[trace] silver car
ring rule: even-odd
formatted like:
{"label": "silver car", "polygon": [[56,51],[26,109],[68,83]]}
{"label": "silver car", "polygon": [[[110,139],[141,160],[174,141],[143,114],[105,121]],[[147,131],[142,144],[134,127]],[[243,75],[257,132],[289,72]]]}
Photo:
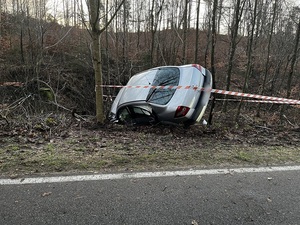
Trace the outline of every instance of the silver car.
{"label": "silver car", "polygon": [[[135,125],[142,124],[151,124],[159,122],[169,124],[183,124],[188,126],[200,121],[208,104],[212,82],[212,78],[211,74],[208,70],[197,64],[191,64],[180,66],[166,66],[153,68],[132,76],[126,86],[121,89],[113,103],[109,116],[110,121],[125,124],[131,124]],[[205,88],[204,92],[201,88]]]}

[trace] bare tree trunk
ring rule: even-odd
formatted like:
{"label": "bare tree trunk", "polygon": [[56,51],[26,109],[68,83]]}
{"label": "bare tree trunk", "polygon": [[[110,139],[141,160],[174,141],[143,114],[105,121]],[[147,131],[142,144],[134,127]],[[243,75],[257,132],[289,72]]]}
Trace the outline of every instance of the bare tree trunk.
{"label": "bare tree trunk", "polygon": [[206,20],[206,24],[205,24],[207,32],[206,33],[206,42],[207,40],[205,51],[205,65],[204,65],[207,69],[208,65],[208,58],[211,40],[211,12],[212,14],[211,9],[211,1],[209,0],[204,1],[206,2],[207,8],[207,13],[206,18],[208,18],[208,20]]}
{"label": "bare tree trunk", "polygon": [[[216,26],[217,20],[217,16],[218,0],[214,0],[213,4],[212,19],[212,31],[211,52],[211,70],[212,76],[213,88],[216,88],[215,81],[215,48],[217,31]],[[210,112],[208,120],[208,124],[212,126],[213,112],[215,105],[215,98],[212,99],[212,100]]]}
{"label": "bare tree trunk", "polygon": [[[109,32],[107,28],[105,31],[105,40],[106,44],[105,49],[106,62],[107,76],[107,83],[110,84],[110,62],[109,64],[110,59],[109,55],[110,55],[109,49],[109,45],[108,36],[109,36],[108,32]],[[109,5],[108,0],[106,0],[105,11],[105,23],[108,23]],[[109,87],[107,90],[108,95],[111,95],[111,90]]]}
{"label": "bare tree trunk", "polygon": [[137,15],[137,23],[138,21],[137,28],[137,47],[138,51],[140,50],[140,46],[141,32],[141,13],[143,5],[142,1],[140,4],[141,5],[137,5],[138,9],[137,12],[138,10]]}
{"label": "bare tree trunk", "polygon": [[100,0],[88,0],[87,3],[89,11],[89,21],[91,29],[92,45],[92,57],[93,65],[95,76],[95,80],[96,102],[96,118],[98,123],[103,124],[105,119],[103,108],[103,100],[102,79],[102,70],[101,51],[101,47],[100,38],[101,34],[107,27],[111,22],[114,17],[115,17],[117,12],[120,8],[124,2],[125,0],[122,1],[119,6],[116,10],[115,13],[109,21],[105,24],[104,28],[100,29]]}
{"label": "bare tree trunk", "polygon": [[76,27],[77,27],[77,9],[76,0],[73,0],[73,26]]}
{"label": "bare tree trunk", "polygon": [[188,6],[189,0],[185,0],[185,4],[183,18],[183,42],[182,63],[185,64],[186,62],[186,53],[187,39],[188,19]]}
{"label": "bare tree trunk", "polygon": [[25,63],[24,51],[23,38],[24,40],[23,33],[23,22],[21,26],[20,37],[20,47],[21,61],[23,63]]}
{"label": "bare tree trunk", "polygon": [[220,34],[221,21],[223,6],[223,1],[225,0],[221,0],[219,1],[218,12],[218,16],[217,29],[217,33]]}
{"label": "bare tree trunk", "polygon": [[95,76],[95,81],[96,103],[96,118],[98,123],[103,124],[104,122],[103,101],[103,91],[101,86],[102,84],[102,70],[101,66],[102,64],[101,59],[101,55],[100,34],[101,36],[99,20],[100,20],[100,1],[98,0],[88,0],[87,2],[89,10],[89,22],[91,27],[92,47],[92,57],[93,65]]}
{"label": "bare tree trunk", "polygon": [[70,16],[69,1],[67,0],[63,0],[63,4],[64,18],[64,22],[66,26],[69,26],[70,24]]}
{"label": "bare tree trunk", "polygon": [[291,88],[293,75],[295,66],[296,66],[297,54],[299,50],[298,47],[299,49],[300,33],[300,21],[299,19],[297,27],[297,31],[295,39],[295,44],[294,51],[292,57],[291,66],[289,72],[287,84],[287,98],[290,98],[291,92]]}
{"label": "bare tree trunk", "polygon": [[151,41],[150,58],[150,66],[153,66],[154,62],[154,55],[155,39],[155,35],[156,31],[154,27],[155,22],[154,21],[155,17],[154,19],[154,10],[155,0],[152,0],[151,13],[150,11],[151,21]]}
{"label": "bare tree trunk", "polygon": [[162,10],[163,4],[164,4],[164,0],[161,1],[161,4],[156,12],[155,7],[156,1],[154,0],[152,0],[151,12],[151,47],[150,51],[151,65],[152,67],[154,64],[154,54],[155,46],[156,36],[158,24],[158,19]]}
{"label": "bare tree trunk", "polygon": [[124,5],[123,3],[123,30],[122,47],[122,69],[125,73],[126,70],[128,58],[128,49],[127,45],[128,41],[128,28],[127,21],[129,20],[128,15],[127,3],[126,1]]}
{"label": "bare tree trunk", "polygon": [[2,19],[1,21],[2,15],[2,0],[0,0],[0,37],[1,39],[2,29]]}
{"label": "bare tree trunk", "polygon": [[119,16],[117,16],[115,20],[115,43],[114,41],[115,45],[116,56],[116,66],[118,81],[117,79],[118,84],[119,84],[123,83],[121,81],[121,75],[120,62],[119,57],[118,57],[120,53],[119,44],[120,37],[118,29],[119,29]]}
{"label": "bare tree trunk", "polygon": [[197,12],[196,27],[196,37],[195,50],[194,63],[198,63],[198,59],[199,43],[199,27],[200,11],[200,6],[201,0],[197,0]]}

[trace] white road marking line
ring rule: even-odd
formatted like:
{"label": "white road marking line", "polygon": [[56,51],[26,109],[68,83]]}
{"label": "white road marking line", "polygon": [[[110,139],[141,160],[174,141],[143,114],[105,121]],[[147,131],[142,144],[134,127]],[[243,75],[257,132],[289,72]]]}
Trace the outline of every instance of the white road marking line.
{"label": "white road marking line", "polygon": [[0,179],[0,185],[14,185],[31,184],[54,183],[70,182],[87,181],[115,180],[122,179],[152,178],[167,177],[183,176],[210,175],[224,174],[247,173],[253,173],[272,172],[295,171],[300,170],[300,166],[279,166],[275,167],[240,168],[220,169],[198,170],[171,171],[149,172],[124,173],[108,174],[81,175],[69,176],[63,176],[43,177],[29,178],[7,179]]}

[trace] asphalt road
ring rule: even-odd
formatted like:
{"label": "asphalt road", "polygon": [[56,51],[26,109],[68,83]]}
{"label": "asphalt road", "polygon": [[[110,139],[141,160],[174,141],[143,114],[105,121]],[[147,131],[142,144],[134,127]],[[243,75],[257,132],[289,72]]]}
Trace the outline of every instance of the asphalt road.
{"label": "asphalt road", "polygon": [[0,225],[36,225],[47,224],[51,225],[70,224],[74,225],[101,224],[112,224],[116,225],[123,224],[158,224],[162,225],[187,224],[201,225],[206,224],[278,224],[282,225],[287,224],[300,224],[300,175],[299,171],[243,173],[212,174],[202,175],[144,178],[132,178],[108,180],[30,184],[0,184]]}

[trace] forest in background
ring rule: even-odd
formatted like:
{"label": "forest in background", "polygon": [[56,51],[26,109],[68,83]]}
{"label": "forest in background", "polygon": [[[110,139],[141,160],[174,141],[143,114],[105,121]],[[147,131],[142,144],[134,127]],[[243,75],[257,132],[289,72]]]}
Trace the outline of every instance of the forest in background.
{"label": "forest in background", "polygon": [[[112,22],[107,26],[109,20],[116,11],[121,1],[107,1],[98,1],[100,10],[99,25],[104,28],[101,34],[101,47],[103,84],[125,84],[132,75],[149,68],[157,66],[197,63],[209,69],[213,74],[216,88],[220,89],[289,98],[299,99],[300,79],[299,54],[300,7],[287,0],[212,0],[208,1],[192,0],[178,1],[174,0],[124,1]],[[60,8],[55,1],[43,0],[0,0],[0,114],[4,125],[12,118],[23,118],[28,119],[35,115],[46,113],[53,113],[75,111],[90,115],[95,115],[95,88],[91,41],[91,27],[89,23],[89,14],[84,1],[76,0],[63,0]],[[268,122],[276,124],[283,120],[298,126],[299,108],[274,104],[239,103],[227,101],[217,101],[215,111],[220,112],[233,119],[240,114],[254,117],[258,115],[268,118]],[[110,109],[111,97],[117,95],[118,89],[105,88],[103,97],[105,113]],[[6,86],[3,82],[22,82],[23,86]],[[214,96],[221,99],[225,96]]]}

